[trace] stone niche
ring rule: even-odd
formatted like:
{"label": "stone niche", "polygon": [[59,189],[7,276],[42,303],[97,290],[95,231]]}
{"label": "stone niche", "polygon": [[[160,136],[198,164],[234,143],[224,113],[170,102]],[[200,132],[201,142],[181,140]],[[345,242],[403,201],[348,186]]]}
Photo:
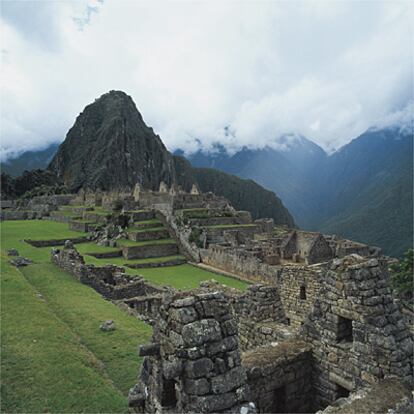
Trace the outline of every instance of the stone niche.
{"label": "stone niche", "polygon": [[241,357],[239,348],[237,324],[233,316],[229,302],[222,292],[207,291],[202,293],[193,293],[165,294],[159,312],[160,316],[155,323],[152,344],[140,347],[140,355],[145,356],[138,384],[129,392],[129,405],[136,412],[158,413],[165,412],[198,412],[202,413],[235,412],[246,414],[255,412],[255,405],[249,401],[250,392],[244,367],[241,364]]}

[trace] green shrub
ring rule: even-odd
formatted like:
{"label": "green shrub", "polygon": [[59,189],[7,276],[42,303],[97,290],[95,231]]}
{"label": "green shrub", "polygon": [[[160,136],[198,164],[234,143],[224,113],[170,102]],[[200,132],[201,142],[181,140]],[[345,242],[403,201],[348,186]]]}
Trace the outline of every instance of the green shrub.
{"label": "green shrub", "polygon": [[414,286],[413,279],[413,259],[414,253],[413,249],[409,249],[404,255],[404,256],[399,262],[394,264],[390,266],[391,274],[391,279],[392,285],[397,294],[401,299],[408,300],[413,300],[413,290]]}

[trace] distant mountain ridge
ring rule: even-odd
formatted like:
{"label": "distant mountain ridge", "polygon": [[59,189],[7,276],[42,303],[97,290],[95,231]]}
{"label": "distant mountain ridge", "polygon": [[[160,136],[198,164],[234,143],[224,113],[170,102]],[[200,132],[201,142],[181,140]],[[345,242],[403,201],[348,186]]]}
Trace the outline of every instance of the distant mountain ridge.
{"label": "distant mountain ridge", "polygon": [[22,175],[24,171],[29,170],[44,169],[50,162],[57,151],[59,144],[53,143],[48,146],[44,149],[35,151],[26,151],[13,158],[3,162],[1,167],[3,172],[10,175],[10,176],[15,177]]}
{"label": "distant mountain ridge", "polygon": [[243,148],[231,156],[218,144],[211,153],[201,151],[188,155],[188,159],[197,167],[213,167],[244,178],[250,178],[267,188],[277,193],[291,212],[299,226],[307,229],[339,234],[346,237],[382,247],[387,254],[399,256],[412,245],[412,235],[413,135],[410,128],[390,127],[379,130],[370,129],[330,156],[324,150],[304,137],[298,137],[282,150],[269,147],[258,149]]}
{"label": "distant mountain ridge", "polygon": [[[413,212],[413,136],[412,125],[403,127],[371,128],[330,156],[319,146],[306,138],[298,135],[289,138],[289,145],[283,145],[283,149],[270,147],[259,149],[243,148],[230,156],[222,145],[218,144],[209,152],[199,151],[187,156],[193,167],[181,157],[184,153],[178,149],[173,157],[162,144],[160,151],[168,162],[173,164],[170,178],[187,189],[196,181],[203,191],[213,191],[228,198],[238,209],[254,209],[254,199],[260,199],[258,210],[253,216],[271,216],[289,225],[294,223],[289,210],[301,228],[339,234],[346,237],[382,247],[387,254],[399,256],[412,245]],[[82,161],[86,166],[92,159],[81,152]],[[95,168],[95,179],[107,169]],[[124,167],[121,162],[112,174],[119,174],[119,169]],[[276,193],[283,201],[270,192],[263,189],[260,185]],[[155,190],[160,183],[156,180],[151,185]],[[150,132],[148,139],[156,135],[144,124]],[[216,169],[233,175],[220,175]],[[114,146],[106,157],[113,156]],[[101,176],[97,184],[106,178]],[[72,170],[77,174],[77,166]],[[249,191],[255,195],[249,197]],[[127,158],[123,162],[128,165]]]}
{"label": "distant mountain ridge", "polygon": [[[109,191],[114,190],[131,190],[139,182],[145,189],[158,190],[161,182],[171,186],[181,186],[189,191],[193,184],[198,184],[204,192],[212,191],[229,199],[233,206],[238,209],[251,211],[253,218],[272,217],[276,223],[294,227],[295,223],[292,217],[279,198],[272,192],[249,180],[244,180],[221,172],[207,171],[201,175],[199,169],[194,169],[188,161],[172,155],[165,147],[160,138],[144,121],[131,97],[121,91],[110,91],[97,99],[83,110],[76,120],[45,171],[38,171],[24,174],[14,180],[6,174],[2,174],[2,187],[9,192],[2,190],[2,195],[15,197],[23,195],[25,191],[32,190],[25,184],[36,183],[48,186],[52,179],[54,184],[59,183],[72,192],[84,189]],[[251,199],[255,199],[254,206]]]}

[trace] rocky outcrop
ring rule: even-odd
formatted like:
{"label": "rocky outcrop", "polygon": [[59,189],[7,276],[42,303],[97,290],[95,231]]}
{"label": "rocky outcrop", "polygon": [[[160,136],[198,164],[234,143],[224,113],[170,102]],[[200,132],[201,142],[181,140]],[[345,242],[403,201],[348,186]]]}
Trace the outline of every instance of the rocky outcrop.
{"label": "rocky outcrop", "polygon": [[171,154],[167,151],[160,138],[145,123],[141,115],[138,111],[131,97],[120,91],[110,91],[99,98],[93,103],[87,106],[77,118],[48,168],[61,178],[72,191],[76,191],[81,188],[107,190],[124,188],[128,187],[132,189],[136,183],[140,183],[144,188],[158,190],[161,180],[170,186],[175,180],[174,166]]}

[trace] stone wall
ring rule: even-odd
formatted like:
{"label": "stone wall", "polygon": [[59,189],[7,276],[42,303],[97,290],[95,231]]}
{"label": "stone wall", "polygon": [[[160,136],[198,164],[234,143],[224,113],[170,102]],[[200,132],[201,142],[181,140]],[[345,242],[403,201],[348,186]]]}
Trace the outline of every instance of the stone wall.
{"label": "stone wall", "polygon": [[142,318],[144,318],[150,322],[152,322],[154,318],[159,318],[159,309],[161,305],[162,299],[162,294],[151,295],[149,294],[145,296],[139,296],[123,300],[122,302],[127,305],[133,314]]}
{"label": "stone wall", "polygon": [[130,406],[137,412],[157,413],[164,412],[197,412],[202,413],[235,412],[249,413],[255,407],[249,402],[249,390],[245,371],[242,366],[237,335],[237,324],[233,317],[229,303],[221,292],[209,292],[203,293],[183,292],[178,294],[165,294],[160,309],[160,316],[155,322],[152,344],[140,348],[140,355],[145,356],[138,384],[130,390],[129,400]]}
{"label": "stone wall", "polygon": [[122,247],[122,254],[125,259],[141,259],[157,257],[177,255],[179,253],[177,244],[172,242],[173,243],[155,244],[139,246],[126,246]]}
{"label": "stone wall", "polygon": [[63,246],[68,240],[71,242],[76,244],[78,243],[82,243],[87,241],[87,237],[85,235],[85,237],[58,239],[41,240],[37,240],[25,239],[24,241],[34,247],[44,247]]}
{"label": "stone wall", "polygon": [[156,240],[165,239],[170,237],[170,235],[167,229],[149,230],[142,229],[142,230],[134,232],[135,231],[131,231],[128,233],[128,237],[130,240],[137,241],[143,241]]}
{"label": "stone wall", "polygon": [[76,250],[71,242],[67,242],[63,249],[52,249],[51,258],[52,262],[69,272],[73,275],[82,283],[90,286],[107,299],[116,300],[126,299],[141,296],[153,295],[162,293],[164,289],[154,286],[138,276],[131,276],[124,273],[122,267],[109,265],[98,267],[91,265],[86,265],[83,258]]}
{"label": "stone wall", "polygon": [[326,269],[325,265],[317,266],[299,266],[295,265],[291,266],[285,265],[278,271],[275,283],[277,285],[280,297],[282,302],[285,315],[291,325],[296,328],[299,328],[310,313],[322,287],[323,280]]}
{"label": "stone wall", "polygon": [[312,409],[312,385],[309,380],[312,372],[312,365],[311,361],[312,353],[311,346],[302,341],[292,339],[282,343],[258,348],[243,354],[242,363],[246,370],[248,382],[251,392],[251,398],[255,404],[259,413],[309,413]]}
{"label": "stone wall", "polygon": [[336,259],[324,276],[322,288],[319,293],[313,309],[303,326],[300,335],[313,346],[314,365],[313,370],[313,386],[315,397],[315,407],[319,409],[324,408],[343,395],[366,385],[372,384],[387,376],[394,375],[408,382],[412,382],[412,362],[413,342],[398,305],[394,303],[389,284],[389,276],[387,270],[387,262],[375,259],[365,259],[354,254],[343,259]]}
{"label": "stone wall", "polygon": [[208,249],[201,249],[200,251],[202,262],[230,273],[236,274],[242,277],[255,282],[265,282],[275,284],[277,279],[278,269],[262,262],[259,258],[249,254],[250,253],[243,248],[235,248],[223,246],[212,246]]}
{"label": "stone wall", "polygon": [[171,212],[156,212],[156,218],[158,218],[167,229],[170,235],[176,242],[179,248],[180,253],[184,255],[189,259],[195,262],[200,262],[199,249],[194,245],[189,242],[189,234],[191,233],[191,229],[182,227],[178,225],[175,215]]}
{"label": "stone wall", "polygon": [[349,397],[340,399],[324,410],[316,414],[348,414],[352,413],[365,414],[377,413],[408,414],[414,412],[414,404],[412,392],[408,386],[396,378],[388,378],[368,387],[363,388],[352,394]]}

